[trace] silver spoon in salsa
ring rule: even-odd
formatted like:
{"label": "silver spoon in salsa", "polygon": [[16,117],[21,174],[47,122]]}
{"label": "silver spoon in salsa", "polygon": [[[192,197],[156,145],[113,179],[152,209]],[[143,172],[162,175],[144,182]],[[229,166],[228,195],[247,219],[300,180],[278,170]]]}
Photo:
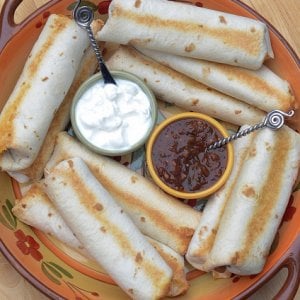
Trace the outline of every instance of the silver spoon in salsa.
{"label": "silver spoon in salsa", "polygon": [[273,130],[277,130],[281,128],[284,124],[284,118],[287,117],[292,117],[294,114],[294,110],[292,110],[287,113],[283,112],[279,110],[274,110],[270,112],[269,112],[265,118],[262,122],[244,129],[228,137],[224,138],[221,139],[208,146],[205,150],[206,151],[219,148],[238,138],[240,138],[251,133],[252,132],[266,127],[271,129]]}

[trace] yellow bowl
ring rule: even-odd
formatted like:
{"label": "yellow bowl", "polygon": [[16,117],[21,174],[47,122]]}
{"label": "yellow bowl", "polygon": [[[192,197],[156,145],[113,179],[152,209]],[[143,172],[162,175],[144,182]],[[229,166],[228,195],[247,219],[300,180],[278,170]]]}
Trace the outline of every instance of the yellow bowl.
{"label": "yellow bowl", "polygon": [[203,120],[209,123],[213,127],[224,137],[228,136],[227,130],[216,120],[204,114],[191,112],[184,113],[178,114],[165,120],[155,128],[150,137],[147,144],[146,149],[146,159],[149,172],[153,179],[156,184],[163,190],[169,194],[178,198],[187,199],[194,199],[203,198],[208,196],[212,194],[222,187],[228,178],[231,172],[233,165],[233,148],[230,143],[225,146],[227,149],[227,161],[224,173],[221,176],[217,181],[207,188],[205,189],[193,192],[179,191],[173,188],[168,185],[160,178],[155,169],[154,164],[152,157],[153,147],[157,138],[163,130],[173,122],[185,119],[190,119],[190,118]]}

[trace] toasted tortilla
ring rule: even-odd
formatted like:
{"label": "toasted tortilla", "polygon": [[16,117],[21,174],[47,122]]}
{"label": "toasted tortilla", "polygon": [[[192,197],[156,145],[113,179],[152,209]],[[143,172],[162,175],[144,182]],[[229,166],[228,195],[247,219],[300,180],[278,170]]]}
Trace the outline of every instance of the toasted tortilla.
{"label": "toasted tortilla", "polygon": [[134,74],[144,80],[147,85],[152,89],[157,98],[190,111],[200,112],[223,121],[238,125],[251,124],[260,123],[265,116],[265,112],[231,97],[218,92],[187,76],[157,62],[143,55],[136,50],[132,48],[124,46],[119,46],[116,50],[112,51],[110,56],[107,61],[107,64],[110,69],[126,71]]}
{"label": "toasted tortilla", "polygon": [[[237,179],[249,149],[255,137],[255,132],[237,140],[232,142],[234,149],[234,164],[230,175],[224,186],[211,196],[209,197],[202,215],[201,219],[190,243],[186,256],[188,262],[197,269],[204,271],[211,271],[211,266],[206,267],[206,264],[210,256],[211,251],[214,245],[216,237],[224,211],[228,202],[229,201]],[[224,274],[224,272],[213,272],[216,275]],[[247,126],[246,124],[241,130],[245,129]]]}
{"label": "toasted tortilla", "polygon": [[281,130],[276,131],[266,128],[258,132],[248,152],[233,188],[220,222],[213,246],[205,265],[206,270],[226,266],[227,270],[235,274],[244,275],[256,274],[262,271],[269,253],[271,245],[282,219],[298,174],[300,159],[300,135],[285,125]]}
{"label": "toasted tortilla", "polygon": [[[20,221],[41,231],[55,238],[78,252],[84,256],[90,259],[91,257],[84,247],[79,241],[63,219],[56,208],[53,204],[48,196],[45,192],[43,186],[43,181],[33,183],[23,198],[17,200],[12,210],[14,214]],[[184,258],[166,245],[147,237],[148,240],[173,271],[170,289],[167,296],[173,297],[185,293],[189,286],[184,271]]]}
{"label": "toasted tortilla", "polygon": [[267,67],[263,65],[260,69],[255,71],[233,66],[196,59],[178,56],[162,52],[139,47],[138,50],[147,56],[151,58],[208,86],[218,91],[242,101],[250,105],[258,108],[264,111],[269,112],[276,109],[281,110],[286,112],[292,109],[296,108],[295,98],[292,92],[291,87],[287,81],[282,79],[273,72]]}
{"label": "toasted tortilla", "polygon": [[[96,71],[98,64],[94,51],[90,46],[85,52],[82,58],[73,82],[61,105],[55,114],[45,138],[36,158],[30,166],[22,170],[9,172],[9,175],[21,183],[32,181],[37,181],[42,178],[43,174],[44,168],[51,155],[52,154],[55,142],[55,138],[58,133],[64,130],[70,121],[70,110],[74,96],[81,84],[91,76]],[[103,22],[100,20],[95,20],[92,24],[92,29],[94,33],[103,26]]]}
{"label": "toasted tortilla", "polygon": [[0,169],[7,171],[14,171],[21,170],[30,166],[37,157],[55,113],[61,104],[72,83],[82,57],[89,43],[88,37],[84,30],[78,27],[75,22],[65,16],[52,14],[48,19],[26,62],[24,68],[14,89],[2,111],[0,117]]}
{"label": "toasted tortilla", "polygon": [[109,9],[109,17],[105,25],[97,35],[100,40],[143,47],[179,55],[203,59],[253,69],[259,69],[267,56],[273,57],[271,45],[267,27],[264,23],[248,18],[203,8],[174,1],[158,0],[129,0],[125,1],[119,0],[112,0]]}
{"label": "toasted tortilla", "polygon": [[61,132],[57,137],[56,144],[54,152],[45,169],[46,175],[61,161],[74,157],[79,157],[83,159],[95,176],[124,210],[128,213],[138,228],[146,235],[168,246],[173,249],[178,253],[183,255],[186,251],[195,229],[201,217],[201,213],[178,200],[166,194],[155,185],[154,183],[112,159],[101,155],[95,154],[65,132]]}
{"label": "toasted tortilla", "polygon": [[57,208],[63,218],[79,240],[91,255],[106,271],[123,290],[133,299],[160,299],[168,293],[172,276],[172,270],[137,228],[121,207],[117,204],[111,196],[97,180],[90,171],[81,158],[72,158],[58,164],[45,178],[44,186],[46,192]]}

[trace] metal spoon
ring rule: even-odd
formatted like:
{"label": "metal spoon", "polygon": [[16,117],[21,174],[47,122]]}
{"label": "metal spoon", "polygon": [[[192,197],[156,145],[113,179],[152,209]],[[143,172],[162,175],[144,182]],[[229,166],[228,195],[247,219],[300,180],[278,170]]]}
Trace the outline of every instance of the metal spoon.
{"label": "metal spoon", "polygon": [[94,15],[93,11],[90,7],[86,6],[80,6],[82,0],[78,0],[78,1],[73,11],[73,17],[76,23],[81,27],[86,30],[92,46],[97,58],[100,70],[102,74],[103,78],[105,84],[115,84],[116,86],[116,83],[106,66],[104,62],[100,48],[99,48],[91,28],[91,24],[94,19]]}
{"label": "metal spoon", "polygon": [[261,123],[254,125],[244,129],[228,137],[219,140],[206,148],[205,151],[208,151],[214,149],[219,148],[236,139],[244,136],[254,131],[262,128],[267,127],[273,130],[277,130],[281,128],[284,124],[284,117],[291,117],[294,115],[294,111],[292,110],[287,113],[283,112],[279,110],[276,110],[269,112],[265,118]]}

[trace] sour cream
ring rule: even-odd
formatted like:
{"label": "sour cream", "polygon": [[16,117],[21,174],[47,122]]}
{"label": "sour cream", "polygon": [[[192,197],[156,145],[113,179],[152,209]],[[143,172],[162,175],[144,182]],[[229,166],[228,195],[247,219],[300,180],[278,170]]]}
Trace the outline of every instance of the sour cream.
{"label": "sour cream", "polygon": [[151,113],[151,105],[148,96],[139,85],[134,82],[125,79],[115,78],[117,85],[109,84],[104,84],[103,81],[98,81],[91,86],[82,94],[77,103],[75,110],[75,117],[77,128],[81,134],[87,140],[96,147],[104,149],[108,151],[125,151],[141,141],[149,131],[153,124]]}

